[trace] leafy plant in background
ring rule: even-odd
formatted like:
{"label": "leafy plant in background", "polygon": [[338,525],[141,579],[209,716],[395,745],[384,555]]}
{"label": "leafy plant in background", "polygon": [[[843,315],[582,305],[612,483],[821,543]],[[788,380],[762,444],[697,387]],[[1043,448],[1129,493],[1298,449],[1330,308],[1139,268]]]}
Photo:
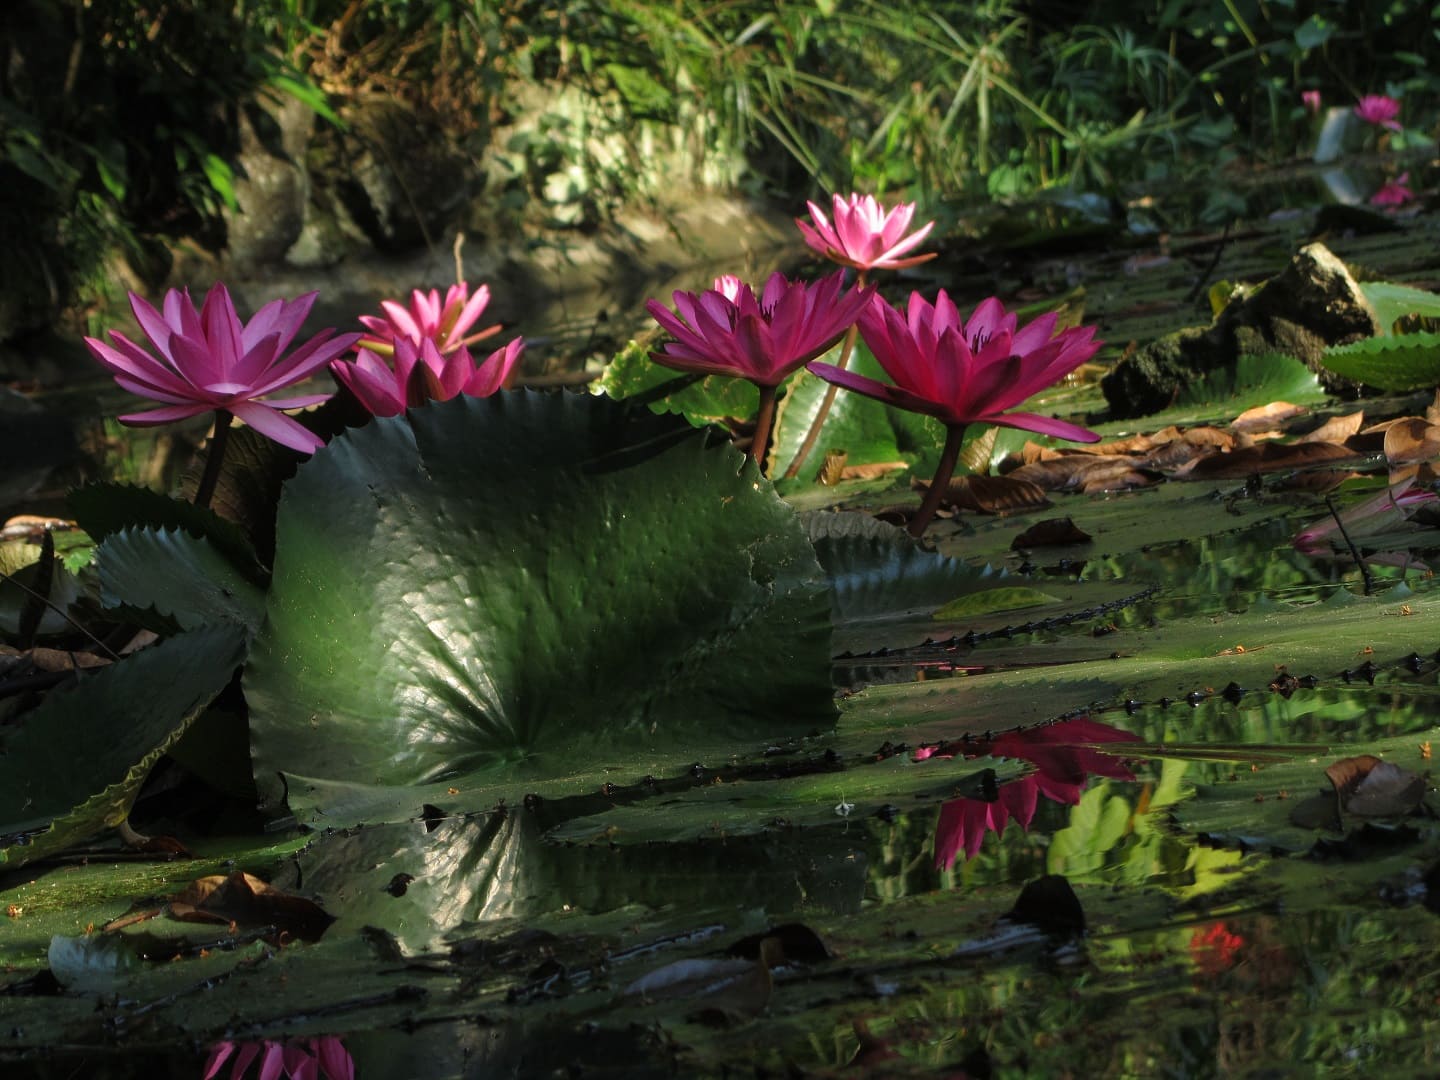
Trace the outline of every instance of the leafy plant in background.
{"label": "leafy plant in background", "polygon": [[1,78],[0,221],[20,256],[0,278],[0,295],[19,307],[22,325],[44,325],[80,286],[95,288],[102,259],[118,247],[146,278],[163,279],[169,259],[152,238],[190,235],[217,247],[223,240],[222,209],[234,206],[234,163],[238,145],[238,115],[260,95],[297,96],[317,110],[326,110],[323,97],[274,43],[277,26],[303,33],[295,13],[282,0],[262,0],[263,20],[245,7],[220,7],[197,0],[171,0],[150,6],[117,0],[99,2],[18,0],[7,13],[6,63]]}

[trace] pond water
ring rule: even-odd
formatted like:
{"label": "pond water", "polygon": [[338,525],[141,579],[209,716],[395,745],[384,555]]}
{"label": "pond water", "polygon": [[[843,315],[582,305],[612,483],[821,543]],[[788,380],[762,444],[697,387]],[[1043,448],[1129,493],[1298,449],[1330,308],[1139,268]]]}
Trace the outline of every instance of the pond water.
{"label": "pond water", "polygon": [[[358,1076],[904,1076],[1429,1074],[1435,1071],[1440,838],[1429,780],[1432,741],[1440,734],[1440,594],[1424,561],[1440,548],[1440,531],[1417,527],[1405,537],[1408,565],[1375,568],[1371,589],[1353,559],[1301,555],[1291,540],[1328,509],[1283,478],[1176,481],[1125,493],[1052,496],[1056,505],[1000,518],[963,514],[935,530],[940,555],[898,556],[882,542],[839,540],[820,558],[831,581],[839,723],[769,741],[709,735],[661,752],[623,753],[596,741],[558,776],[436,777],[390,789],[289,777],[290,820],[272,819],[265,834],[238,799],[200,798],[183,770],[169,769],[136,808],[137,827],[183,837],[195,860],[136,859],[103,845],[0,874],[0,1057],[9,1075],[198,1076],[215,1040],[283,1045],[292,1056],[348,1055]],[[1187,296],[1215,244],[1141,273],[1124,272],[1134,249],[1092,253],[1077,267],[1031,259],[969,280],[1081,276],[1087,312],[1117,342],[1200,320]],[[1437,272],[1432,219],[1420,217],[1404,233],[1330,238],[1341,257],[1411,281]],[[269,882],[280,898],[234,898],[217,921],[181,921],[166,900],[194,879],[243,870]],[[1310,223],[1281,218],[1221,247],[1213,278],[1270,274]],[[935,618],[935,608],[993,581],[1043,592],[1023,605]],[[1027,527],[1063,514],[1092,539],[1065,546],[1014,547]],[[897,496],[859,482],[824,500],[873,511]],[[1340,489],[1342,508],[1383,486],[1373,475]],[[163,914],[96,933],[129,911]],[[1096,407],[1093,384],[1064,403]]]}

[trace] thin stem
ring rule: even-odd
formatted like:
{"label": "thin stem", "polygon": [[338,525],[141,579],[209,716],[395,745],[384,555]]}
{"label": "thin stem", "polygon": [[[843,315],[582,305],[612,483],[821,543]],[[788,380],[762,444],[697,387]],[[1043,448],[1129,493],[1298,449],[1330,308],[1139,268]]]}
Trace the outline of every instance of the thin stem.
{"label": "thin stem", "polygon": [[758,465],[761,475],[765,475],[765,455],[769,444],[775,408],[778,387],[773,385],[756,385],[760,395],[759,409],[757,413],[755,433],[747,453]]}
{"label": "thin stem", "polygon": [[195,505],[202,507],[209,507],[218,481],[225,450],[228,441],[232,416],[228,410],[217,409],[215,414],[214,431],[207,454],[204,470],[193,500]]}
{"label": "thin stem", "polygon": [[1339,530],[1341,536],[1344,540],[1361,573],[1363,582],[1363,594],[1368,597],[1372,595],[1375,583],[1371,571],[1347,531],[1343,521],[1336,508],[1331,497],[1326,494],[1325,501]]}
{"label": "thin stem", "polygon": [[[832,406],[839,388],[837,384],[829,384],[803,441],[783,475],[785,479],[792,479],[797,475],[817,442],[822,427]],[[844,339],[836,366],[842,370],[846,369],[853,352],[858,333],[858,322],[850,327]],[[866,271],[860,271],[857,277],[856,288],[863,288],[866,283]]]}
{"label": "thin stem", "polygon": [[919,510],[907,528],[911,536],[918,538],[923,535],[946,493],[958,459],[966,430],[966,424],[952,424],[947,426],[946,439],[939,464]]}
{"label": "thin stem", "polygon": [[[803,441],[784,473],[784,478],[791,479],[797,475],[818,440],[823,425],[833,404],[839,388],[838,384],[829,383],[820,404]],[[836,366],[843,370],[847,367],[858,333],[858,324],[854,324],[849,329],[844,339],[841,352]]]}

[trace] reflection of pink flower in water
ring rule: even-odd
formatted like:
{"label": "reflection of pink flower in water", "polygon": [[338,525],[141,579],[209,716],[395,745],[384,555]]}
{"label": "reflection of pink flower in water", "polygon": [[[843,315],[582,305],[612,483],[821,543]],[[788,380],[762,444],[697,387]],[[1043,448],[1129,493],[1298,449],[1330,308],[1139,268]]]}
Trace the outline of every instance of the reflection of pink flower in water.
{"label": "reflection of pink flower in water", "polygon": [[1387,180],[1381,186],[1369,199],[1370,204],[1376,206],[1394,207],[1403,206],[1415,200],[1414,192],[1408,187],[1409,175],[1407,171],[1393,180]]}
{"label": "reflection of pink flower in water", "polygon": [[230,1080],[240,1080],[255,1061],[259,1059],[258,1077],[262,1080],[277,1080],[284,1075],[296,1080],[318,1080],[322,1076],[331,1080],[354,1080],[355,1070],[353,1060],[338,1036],[325,1036],[306,1040],[274,1041],[219,1042],[212,1046],[201,1080],[210,1080],[219,1075],[225,1063],[233,1057],[234,1061],[229,1073]]}
{"label": "reflection of pink flower in water", "polygon": [[1232,933],[1223,921],[1195,931],[1190,940],[1189,949],[1198,969],[1206,975],[1215,976],[1232,967],[1236,961],[1236,955],[1246,941],[1242,936]]}
{"label": "reflection of pink flower in water", "polygon": [[[1417,507],[1435,501],[1437,497],[1432,491],[1414,487],[1414,478],[1407,478],[1383,490],[1371,498],[1340,513],[1340,520],[1351,538],[1375,536],[1404,526]],[[1296,535],[1292,544],[1299,551],[1308,555],[1330,554],[1343,542],[1337,521],[1333,515],[1316,522]]]}
{"label": "reflection of pink flower in water", "polygon": [[[1077,805],[1090,774],[1132,781],[1135,775],[1119,760],[1090,744],[1137,740],[1137,736],[1086,718],[1080,718],[1008,733],[988,742],[967,748],[966,756],[990,755],[1030,761],[1036,770],[1000,786],[994,802],[969,798],[950,799],[942,807],[935,838],[935,861],[937,868],[949,868],[963,849],[966,859],[976,856],[987,832],[1001,833],[1012,818],[1028,831],[1041,795],[1064,805]],[[917,761],[936,756],[953,757],[950,747],[923,747],[914,754]]]}

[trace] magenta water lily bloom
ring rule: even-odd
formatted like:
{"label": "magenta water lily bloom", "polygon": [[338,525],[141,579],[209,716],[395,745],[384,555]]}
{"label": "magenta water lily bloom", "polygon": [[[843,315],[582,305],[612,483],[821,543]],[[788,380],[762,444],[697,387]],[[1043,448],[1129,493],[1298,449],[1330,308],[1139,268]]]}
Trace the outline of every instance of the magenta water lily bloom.
{"label": "magenta water lily bloom", "polygon": [[925,238],[933,228],[933,220],[913,231],[909,231],[915,212],[915,203],[904,203],[888,210],[872,196],[852,194],[847,198],[836,193],[832,198],[832,216],[828,217],[822,208],[812,201],[807,204],[813,224],[797,218],[796,222],[806,243],[814,250],[838,263],[863,271],[874,269],[898,269],[916,265],[935,257],[935,252],[907,257]]}
{"label": "magenta water lily bloom", "polygon": [[307,407],[324,401],[329,394],[311,394],[278,399],[264,397],[305,379],[352,346],[361,335],[349,334],[332,337],[333,329],[323,330],[291,353],[285,355],[318,295],[313,292],[292,300],[277,299],[265,305],[246,323],[241,321],[225,286],[217,282],[210,290],[201,309],[197,310],[187,291],[169,290],[160,311],[132,292],[131,307],[154,352],[145,349],[117,331],[110,331],[111,345],[93,338],[84,339],[91,352],[114,375],[116,383],[126,390],[162,403],[162,408],[120,416],[122,423],[139,426],[161,425],[213,411],[237,417],[266,436],[299,452],[310,453],[323,444],[317,436],[278,410]]}
{"label": "magenta water lily bloom", "polygon": [[481,285],[472,296],[466,283],[458,283],[447,290],[443,302],[437,289],[413,291],[408,309],[393,300],[381,301],[384,316],[361,316],[360,320],[370,333],[361,342],[361,346],[381,355],[392,355],[395,342],[404,338],[418,347],[425,340],[433,342],[442,356],[449,356],[458,350],[466,348],[499,332],[501,328],[498,324],[470,333],[490,300],[489,286]]}
{"label": "magenta water lily bloom", "polygon": [[220,1075],[226,1063],[230,1063],[229,1080],[242,1080],[258,1059],[259,1065],[256,1075],[260,1080],[279,1080],[283,1077],[298,1080],[354,1080],[355,1069],[352,1057],[338,1036],[325,1036],[306,1040],[272,1041],[218,1042],[212,1046],[203,1070],[201,1080],[213,1080]]}
{"label": "magenta water lily bloom", "polygon": [[1401,106],[1397,99],[1384,95],[1369,94],[1361,97],[1354,108],[1354,114],[1361,120],[1374,125],[1397,131],[1402,129],[1397,119]]}
{"label": "magenta water lily bloom", "polygon": [[1057,316],[1050,312],[1019,329],[1017,317],[993,297],[981,302],[967,321],[962,321],[954,303],[942,289],[933,305],[913,291],[903,313],[877,297],[858,318],[861,336],[893,381],[893,386],[826,363],[812,363],[808,369],[822,379],[901,408],[934,416],[948,426],[946,447],[929,493],[910,529],[918,537],[930,520],[952,474],[966,426],[977,423],[1017,428],[1066,439],[1093,443],[1101,437],[1078,425],[1032,413],[1013,411],[1015,406],[1069,374],[1098,350],[1093,328],[1069,328],[1056,333]]}
{"label": "magenta water lily bloom", "polygon": [[477,365],[468,350],[463,347],[447,356],[442,354],[434,341],[426,338],[417,345],[402,336],[394,341],[394,368],[380,356],[362,345],[353,361],[338,360],[331,363],[331,371],[372,415],[383,417],[393,416],[431,400],[448,400],[462,394],[474,397],[489,397],[503,386],[517,367],[524,350],[524,341],[518,338],[494,352]]}
{"label": "magenta water lily bloom", "polygon": [[733,278],[717,280],[717,287],[698,294],[675,291],[673,312],[657,300],[647,301],[647,310],[673,339],[651,355],[656,362],[686,372],[744,378],[761,390],[761,403],[751,455],[763,465],[777,388],[787,376],[834,345],[869,303],[873,289],[845,288],[843,269],[813,284],[790,280],[777,272],[770,277],[758,299],[750,286]]}

